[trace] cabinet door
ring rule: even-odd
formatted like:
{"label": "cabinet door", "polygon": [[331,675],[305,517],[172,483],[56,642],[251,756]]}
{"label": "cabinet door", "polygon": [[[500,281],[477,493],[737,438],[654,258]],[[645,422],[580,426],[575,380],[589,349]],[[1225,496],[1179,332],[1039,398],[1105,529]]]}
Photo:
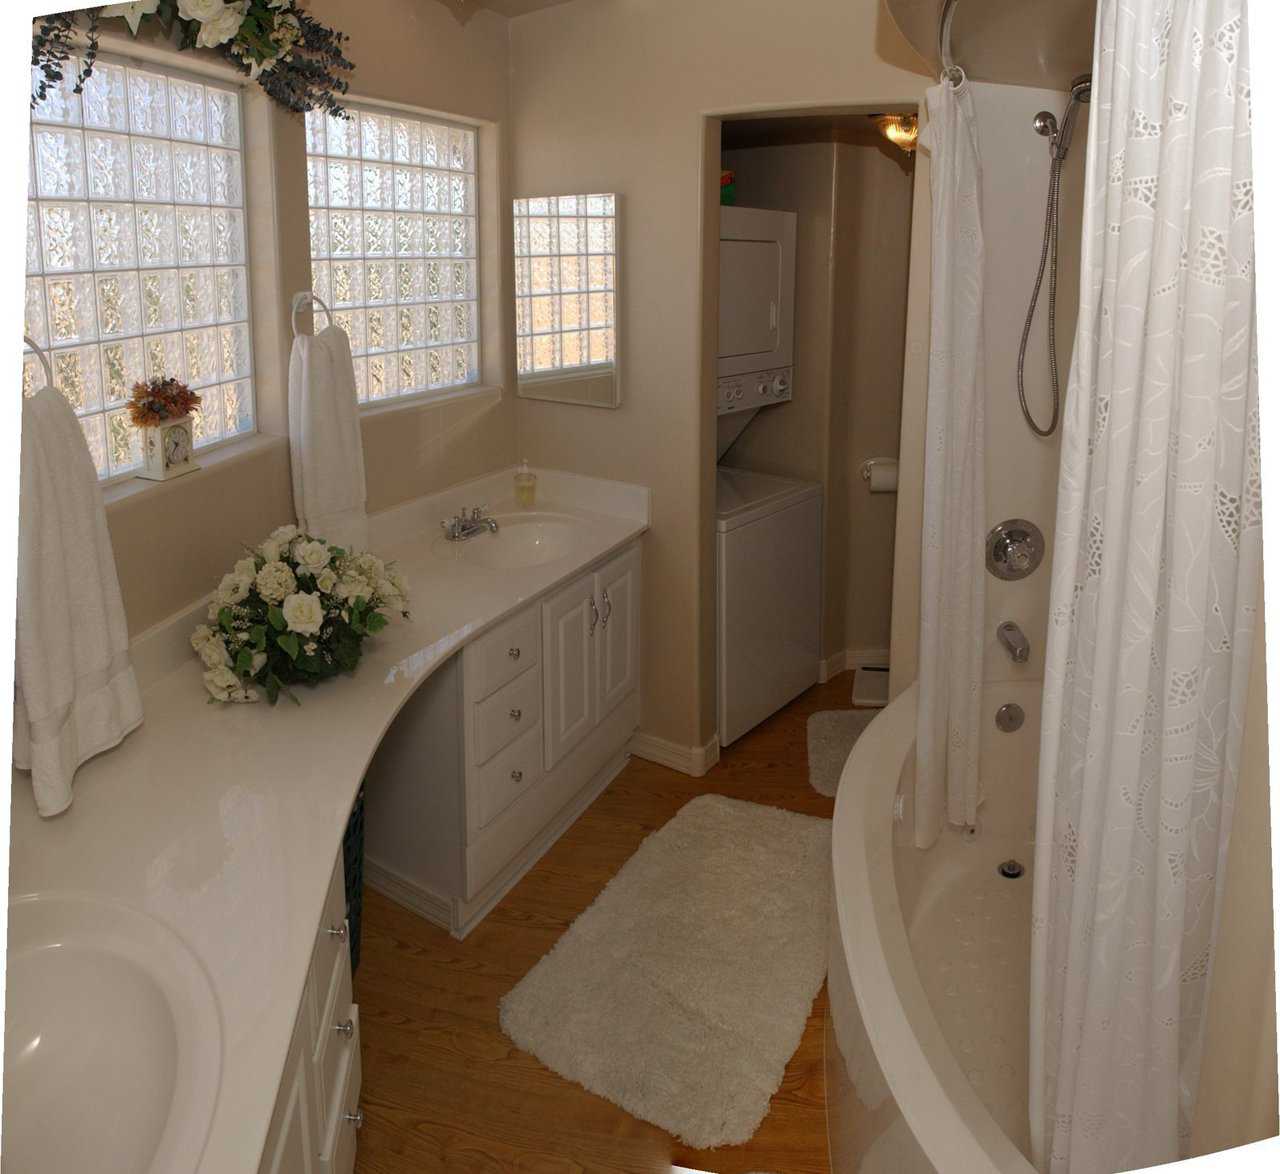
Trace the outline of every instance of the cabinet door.
{"label": "cabinet door", "polygon": [[260,1168],[260,1174],[314,1174],[316,1167],[315,1156],[318,1149],[308,1079],[308,1058],[299,1036],[301,1031],[295,1030],[295,1037],[289,1052]]}
{"label": "cabinet door", "polygon": [[606,565],[597,575],[597,597],[601,623],[596,638],[598,662],[597,674],[599,701],[597,720],[601,720],[635,689],[638,683],[640,567],[640,551],[636,548],[627,551]]}
{"label": "cabinet door", "polygon": [[546,765],[549,770],[588,734],[598,719],[595,674],[595,644],[600,616],[593,595],[595,575],[585,575],[543,604],[544,717]]}

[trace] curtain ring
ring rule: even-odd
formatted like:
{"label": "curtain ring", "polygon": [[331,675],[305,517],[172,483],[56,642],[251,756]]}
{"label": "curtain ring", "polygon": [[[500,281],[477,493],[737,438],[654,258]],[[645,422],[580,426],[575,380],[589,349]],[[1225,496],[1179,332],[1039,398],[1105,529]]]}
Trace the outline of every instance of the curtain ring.
{"label": "curtain ring", "polygon": [[967,78],[962,68],[956,65],[952,65],[943,69],[940,79],[941,82],[948,83],[955,89],[961,88],[967,80]]}

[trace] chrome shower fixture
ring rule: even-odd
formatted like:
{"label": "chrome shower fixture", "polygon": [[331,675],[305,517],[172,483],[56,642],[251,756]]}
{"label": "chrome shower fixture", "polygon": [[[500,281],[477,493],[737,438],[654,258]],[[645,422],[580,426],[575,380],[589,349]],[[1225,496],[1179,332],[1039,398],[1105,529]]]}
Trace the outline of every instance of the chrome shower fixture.
{"label": "chrome shower fixture", "polygon": [[[1056,318],[1061,170],[1069,151],[1080,107],[1091,100],[1091,75],[1081,75],[1072,82],[1067,105],[1061,123],[1050,111],[1041,111],[1033,118],[1033,127],[1037,134],[1048,138],[1051,158],[1045,229],[1039,266],[1022,335],[1017,365],[1017,385],[1020,408],[1029,427],[1037,436],[1048,437],[1055,432],[1059,423],[1061,398],[1056,341]],[[1032,415],[1027,401],[1024,382],[1025,358],[1035,314],[1047,267],[1049,274],[1048,312],[1048,355],[1051,392],[1051,417],[1047,426],[1041,427]]]}

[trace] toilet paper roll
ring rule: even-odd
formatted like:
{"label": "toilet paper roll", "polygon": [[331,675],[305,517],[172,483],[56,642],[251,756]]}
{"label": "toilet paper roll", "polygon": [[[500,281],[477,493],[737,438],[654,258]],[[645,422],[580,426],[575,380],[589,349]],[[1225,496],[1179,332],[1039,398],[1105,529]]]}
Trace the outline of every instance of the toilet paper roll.
{"label": "toilet paper roll", "polygon": [[887,493],[896,492],[898,487],[898,460],[891,458],[872,458],[862,463],[861,469],[862,477],[868,484],[870,493]]}

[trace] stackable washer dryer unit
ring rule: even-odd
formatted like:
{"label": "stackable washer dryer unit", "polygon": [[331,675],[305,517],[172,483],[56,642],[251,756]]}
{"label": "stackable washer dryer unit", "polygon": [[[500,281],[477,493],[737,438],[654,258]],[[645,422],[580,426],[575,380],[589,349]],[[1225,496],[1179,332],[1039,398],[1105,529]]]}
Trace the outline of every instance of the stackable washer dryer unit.
{"label": "stackable washer dryer unit", "polygon": [[822,485],[720,466],[717,471],[716,553],[718,644],[718,727],[721,746],[730,744],[819,680],[821,608]]}

